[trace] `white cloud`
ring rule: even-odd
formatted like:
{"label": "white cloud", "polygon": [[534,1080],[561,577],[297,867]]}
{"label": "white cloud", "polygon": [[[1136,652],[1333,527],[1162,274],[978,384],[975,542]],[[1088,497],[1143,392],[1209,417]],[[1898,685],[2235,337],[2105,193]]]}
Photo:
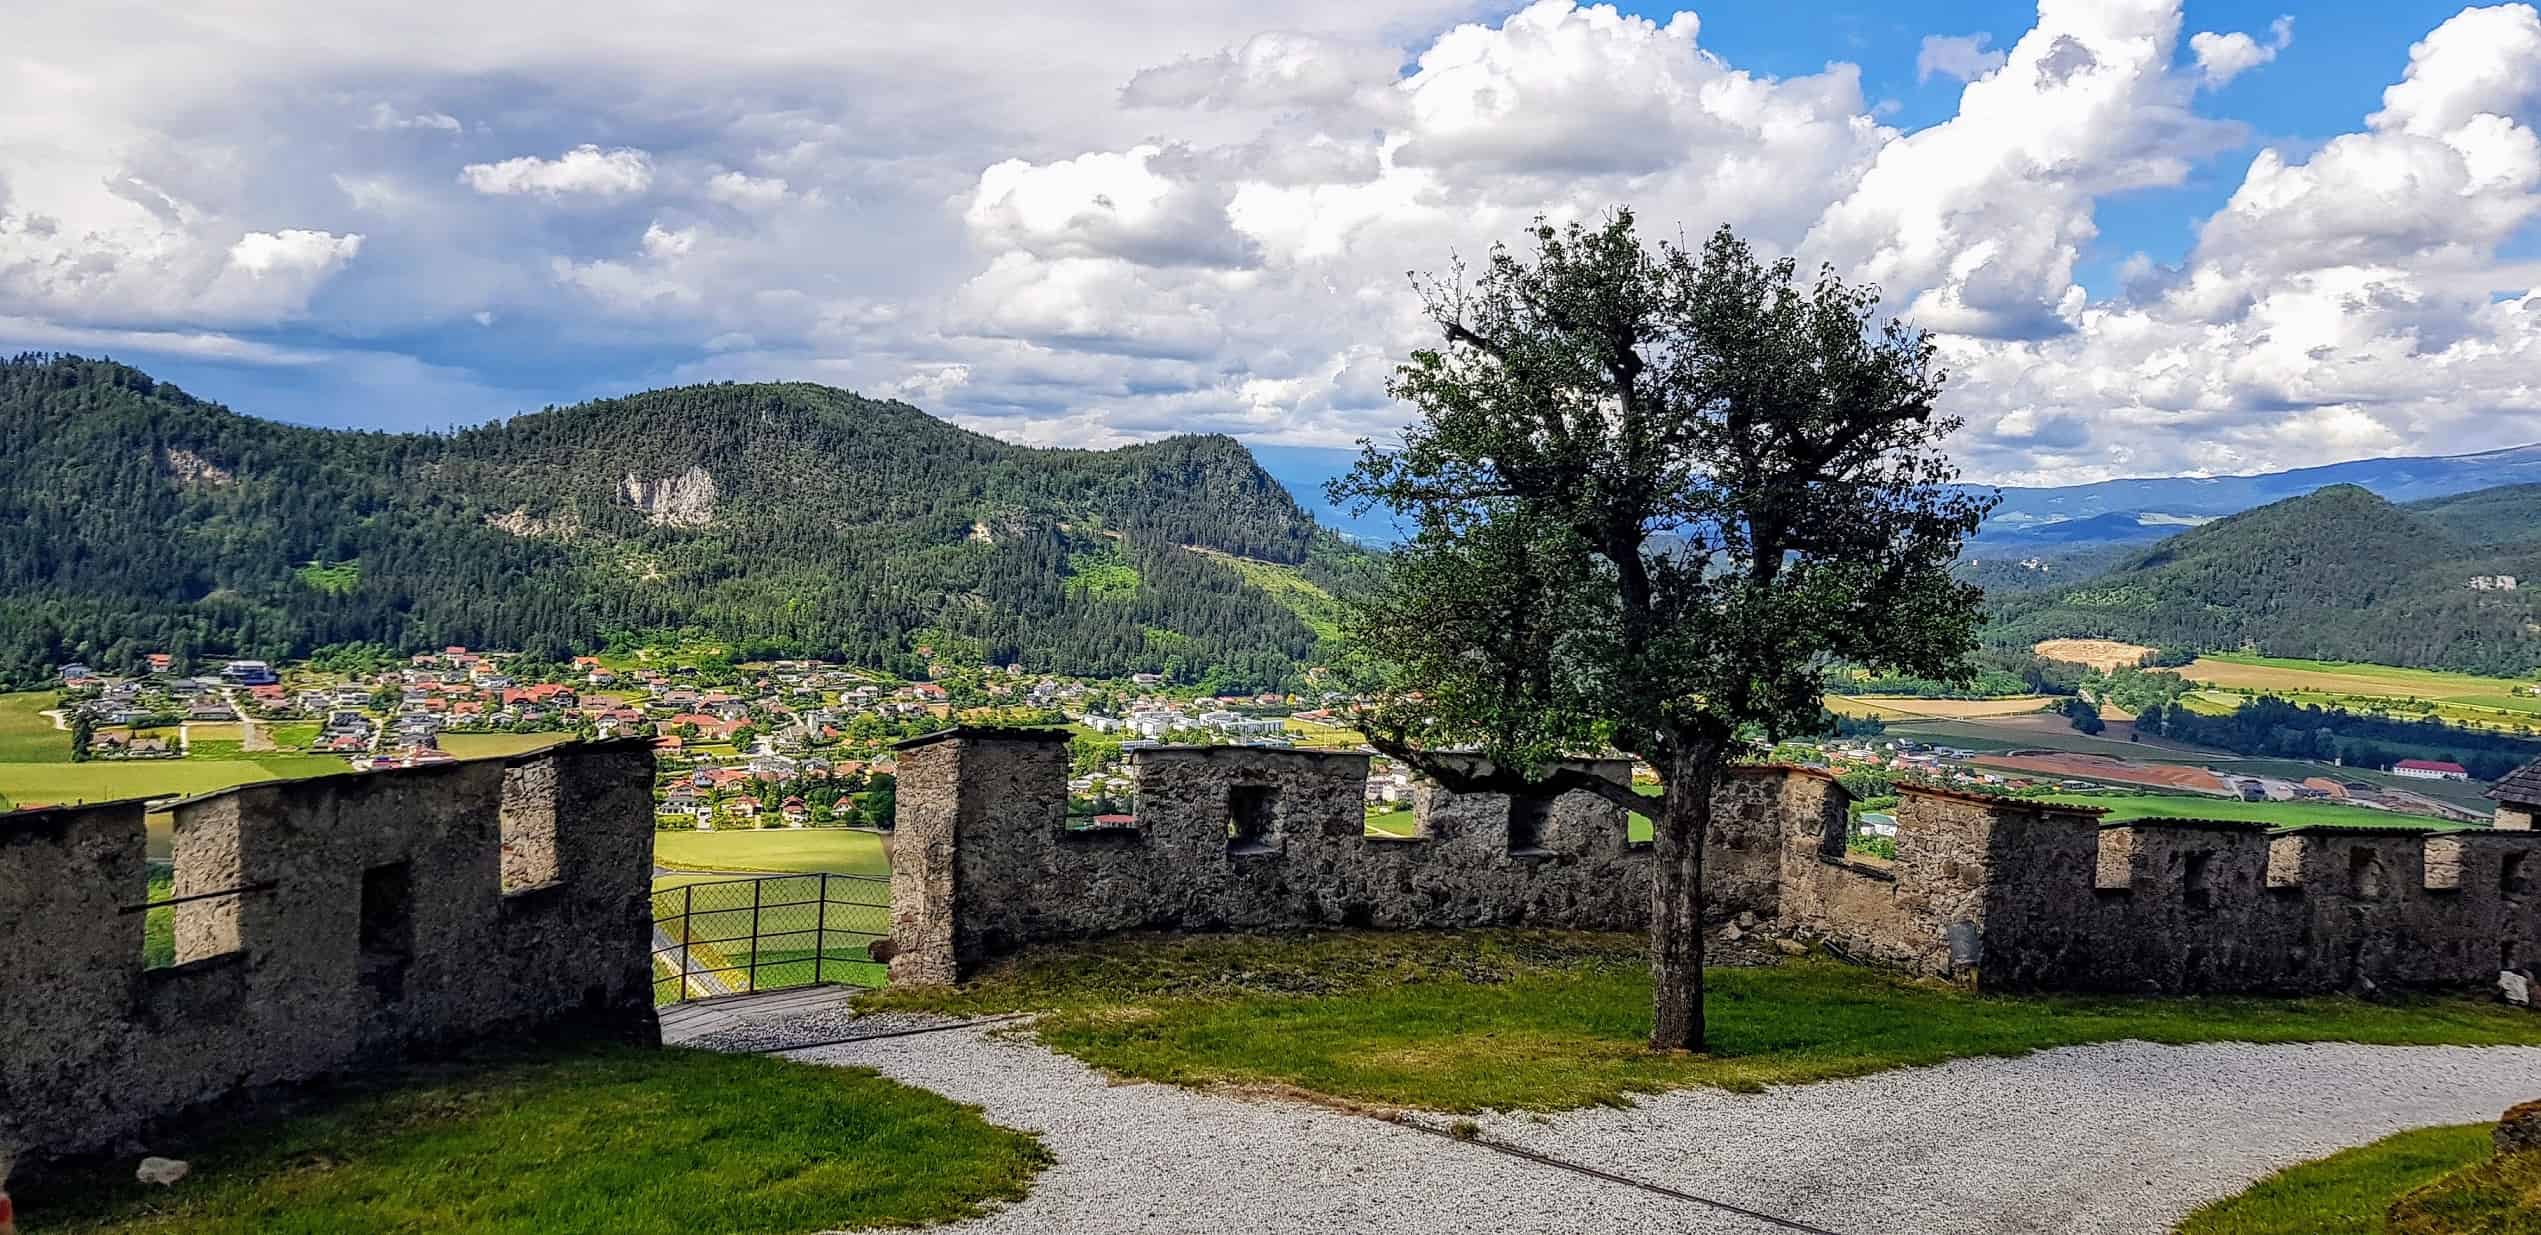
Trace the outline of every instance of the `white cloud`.
{"label": "white cloud", "polygon": [[[1630,202],[1651,235],[1696,237],[1727,221],[1771,254],[1833,262],[1945,336],[1965,459],[1980,476],[2034,480],[2282,466],[2376,451],[2470,448],[2541,436],[2533,236],[2541,193],[2541,22],[2528,4],[2470,8],[2387,58],[2393,83],[2374,116],[2305,118],[2320,142],[2248,152],[2246,132],[2201,113],[2209,92],[2285,49],[2291,30],[2188,34],[2177,0],[2041,0],[2034,29],[1925,39],[1916,72],[1965,83],[1947,120],[1902,133],[1865,99],[1853,65],[1776,78],[1720,55],[1691,14],[1648,18],[1550,0],[1476,21],[1469,0],[1302,0],[1280,6],[1192,0],[1100,22],[1067,5],[981,0],[849,22],[805,1],[627,15],[600,0],[529,6],[460,0],[404,13],[389,35],[360,7],[282,0],[256,22],[201,22],[165,38],[100,6],[43,5],[16,26],[0,80],[0,338],[141,339],[247,369],[273,350],[365,359],[321,366],[339,403],[356,380],[417,378],[432,395],[398,398],[446,420],[454,399],[510,397],[456,371],[479,361],[564,375],[522,403],[687,379],[803,377],[894,395],[1006,436],[1090,445],[1204,428],[1304,444],[1392,434],[1403,414],[1382,392],[1392,362],[1433,337],[1404,278],[1516,238],[1531,217],[1588,218]],[[2205,175],[2233,186],[2188,250],[2128,259],[2116,290],[2082,277],[2109,262],[2099,216],[2117,196]],[[365,350],[367,338],[443,339],[472,336],[403,367]],[[517,196],[594,208],[522,211]],[[306,411],[316,383],[273,394]]]}
{"label": "white cloud", "polygon": [[755,177],[736,171],[726,171],[714,175],[707,183],[706,196],[716,201],[742,209],[765,209],[784,202],[789,195],[789,184],[782,177]]}
{"label": "white cloud", "polygon": [[2190,45],[2206,88],[2219,88],[2249,69],[2272,62],[2292,41],[2293,17],[2280,15],[2271,25],[2269,41],[2263,44],[2249,34],[2238,32],[2223,34],[2200,32],[2191,36]]}
{"label": "white cloud", "polygon": [[456,134],[464,133],[464,126],[459,120],[445,113],[430,111],[405,113],[382,100],[373,104],[368,114],[366,128],[383,131],[426,129]]}
{"label": "white cloud", "polygon": [[1986,32],[1955,36],[1934,35],[1923,38],[1916,60],[1917,83],[1927,82],[1936,74],[1964,81],[1974,80],[2001,67],[2008,60],[2008,52],[1999,49],[1987,50],[1992,36]]}
{"label": "white cloud", "polygon": [[553,198],[577,194],[611,197],[644,192],[653,182],[652,156],[640,149],[620,148],[604,151],[594,144],[583,144],[552,160],[525,155],[493,163],[469,164],[462,169],[460,180],[478,193],[489,195],[535,195]]}

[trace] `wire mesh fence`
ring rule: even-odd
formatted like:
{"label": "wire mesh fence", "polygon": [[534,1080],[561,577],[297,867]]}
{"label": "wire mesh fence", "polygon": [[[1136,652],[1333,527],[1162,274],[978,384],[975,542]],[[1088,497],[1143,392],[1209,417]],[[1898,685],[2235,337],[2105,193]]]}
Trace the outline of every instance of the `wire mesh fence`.
{"label": "wire mesh fence", "polygon": [[888,877],[838,874],[811,874],[701,880],[653,893],[655,998],[657,1004],[826,983],[879,986],[887,980],[886,967],[870,958],[869,945],[888,936],[890,916]]}

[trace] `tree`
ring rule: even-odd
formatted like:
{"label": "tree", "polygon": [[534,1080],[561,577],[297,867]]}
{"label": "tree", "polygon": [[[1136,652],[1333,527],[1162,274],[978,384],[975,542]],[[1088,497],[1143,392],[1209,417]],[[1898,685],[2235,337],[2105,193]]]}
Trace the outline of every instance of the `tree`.
{"label": "tree", "polygon": [[[1368,446],[1351,474],[1329,486],[1335,502],[1389,506],[1418,530],[1370,589],[1345,607],[1344,636],[1375,688],[1364,727],[1373,745],[1457,791],[1544,794],[1581,789],[1656,818],[1650,926],[1655,1048],[1702,1050],[1703,848],[1723,771],[1752,734],[1803,730],[1820,718],[1820,675],[1833,660],[1936,678],[1964,678],[1980,596],[1948,569],[1992,502],[1962,490],[1936,442],[1958,426],[1934,407],[1944,379],[1928,335],[1877,316],[1877,291],[1825,274],[1803,287],[1788,260],[1764,265],[1725,228],[1695,252],[1669,243],[1645,249],[1626,210],[1597,227],[1535,225],[1528,257],[1497,247],[1477,279],[1460,270],[1421,289],[1444,346],[1415,352],[1388,387],[1421,414],[1394,452]],[[1629,788],[1558,764],[1564,755],[1612,747],[1647,760],[1664,787],[1656,808]]]}
{"label": "tree", "polygon": [[875,773],[869,778],[868,785],[860,800],[860,816],[864,826],[880,830],[890,830],[894,828],[896,812],[896,779],[891,773]]}
{"label": "tree", "polygon": [[94,735],[94,721],[85,708],[73,710],[69,723],[70,745],[69,757],[71,762],[78,763],[87,762],[91,758]]}

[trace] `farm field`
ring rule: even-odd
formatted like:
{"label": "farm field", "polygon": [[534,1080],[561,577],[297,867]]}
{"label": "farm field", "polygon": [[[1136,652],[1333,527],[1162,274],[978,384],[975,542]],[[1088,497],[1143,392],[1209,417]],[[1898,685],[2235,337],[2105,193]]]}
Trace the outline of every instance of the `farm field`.
{"label": "farm field", "polygon": [[2069,638],[2042,641],[2033,647],[2033,652],[2043,658],[2064,663],[2085,665],[2106,672],[2116,668],[2139,665],[2156,652],[2154,648],[2109,640]]}
{"label": "farm field", "polygon": [[512,755],[540,749],[570,740],[571,734],[559,732],[542,732],[527,734],[503,733],[442,733],[438,739],[441,749],[455,758],[462,759]]}
{"label": "farm field", "polygon": [[702,832],[656,832],[654,852],[656,864],[705,871],[755,871],[797,873],[889,874],[888,839],[880,833],[842,828],[783,828]]}
{"label": "farm field", "polygon": [[2531,684],[2525,680],[2367,664],[2262,657],[2238,654],[2205,655],[2179,671],[2184,677],[2197,682],[2270,691],[2455,702],[2506,711],[2541,714],[2541,697],[2515,695],[2515,688]]}
{"label": "farm field", "polygon": [[70,746],[68,733],[55,728],[42,711],[51,706],[56,697],[50,692],[0,693],[0,762],[46,762],[67,760]]}
{"label": "farm field", "polygon": [[2046,696],[2016,696],[1988,699],[1943,699],[1908,697],[1829,695],[1825,703],[1828,708],[1841,714],[1877,716],[1882,719],[1978,719],[2038,713],[2052,701]]}
{"label": "farm field", "polygon": [[1328,725],[1289,717],[1286,721],[1286,732],[1294,737],[1297,747],[1303,749],[1346,750],[1362,745],[1365,739],[1359,731],[1343,726]]}
{"label": "farm field", "polygon": [[0,763],[0,797],[19,805],[37,804],[68,805],[206,793],[243,784],[279,779],[294,779],[349,771],[343,760],[322,756],[268,755],[250,759],[175,759],[122,762],[54,763],[17,762]]}
{"label": "farm field", "polygon": [[2321,825],[2399,827],[2456,827],[2434,818],[2334,804],[2287,802],[2252,802],[2199,796],[2058,794],[2045,799],[2064,804],[2105,808],[2109,823],[2154,817],[2256,822],[2276,826]]}

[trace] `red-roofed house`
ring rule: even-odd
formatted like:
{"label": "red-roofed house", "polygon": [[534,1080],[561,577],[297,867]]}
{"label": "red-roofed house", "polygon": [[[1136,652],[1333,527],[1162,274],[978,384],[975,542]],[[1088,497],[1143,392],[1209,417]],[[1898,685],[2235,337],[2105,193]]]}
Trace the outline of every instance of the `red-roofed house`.
{"label": "red-roofed house", "polygon": [[2394,764],[2392,770],[2394,775],[2416,779],[2464,781],[2469,779],[2468,769],[2458,763],[2416,759],[2405,759]]}

